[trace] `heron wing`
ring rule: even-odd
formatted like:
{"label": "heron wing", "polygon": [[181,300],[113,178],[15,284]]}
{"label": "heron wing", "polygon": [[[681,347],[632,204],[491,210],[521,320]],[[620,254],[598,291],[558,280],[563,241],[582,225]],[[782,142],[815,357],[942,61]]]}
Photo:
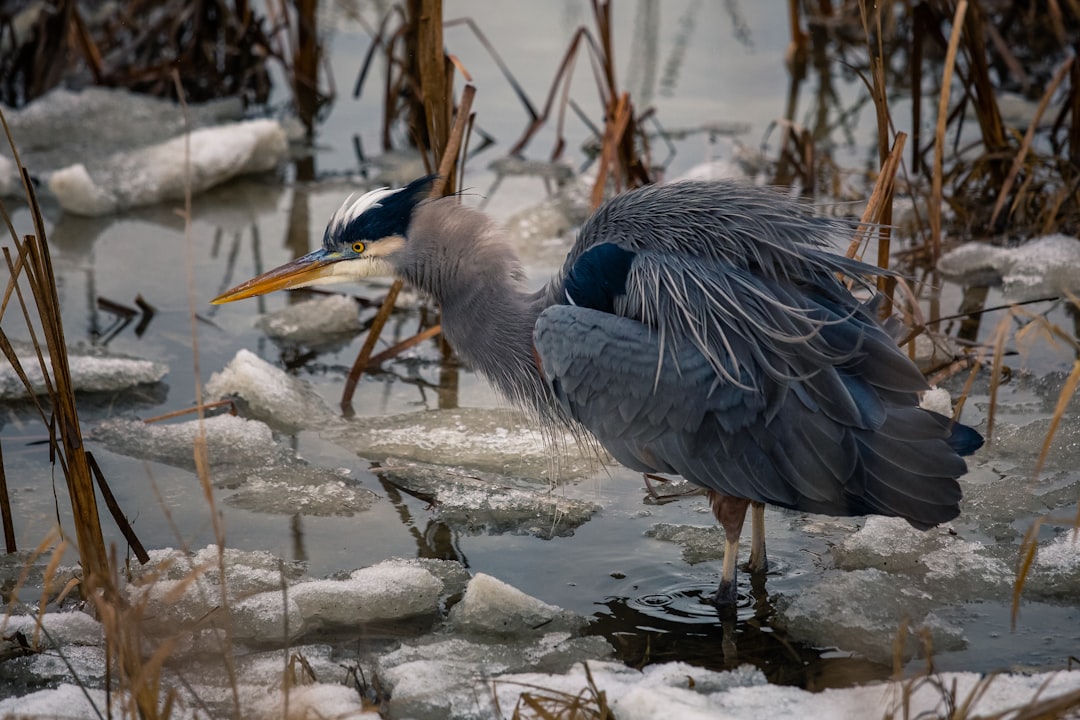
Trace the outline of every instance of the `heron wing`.
{"label": "heron wing", "polygon": [[[682,277],[691,266],[667,257],[657,263],[670,272],[656,297],[685,294],[681,302],[702,314],[686,319],[677,308],[666,308],[668,324],[573,306],[554,306],[541,313],[533,336],[546,378],[566,412],[592,432],[616,459],[635,470],[678,473],[696,484],[728,494],[802,510],[841,515],[876,513],[901,516],[923,528],[955,517],[960,494],[955,479],[965,468],[946,443],[947,420],[915,408],[915,392],[924,382],[866,308],[827,289],[747,276],[729,286],[730,293],[709,295],[701,278]],[[643,258],[638,256],[630,273],[640,272]]]}

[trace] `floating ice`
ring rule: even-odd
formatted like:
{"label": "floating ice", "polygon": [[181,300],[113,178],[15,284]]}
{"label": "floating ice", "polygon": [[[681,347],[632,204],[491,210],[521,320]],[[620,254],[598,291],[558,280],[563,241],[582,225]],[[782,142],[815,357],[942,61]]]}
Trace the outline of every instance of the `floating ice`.
{"label": "floating ice", "polygon": [[289,463],[249,473],[232,474],[228,481],[229,486],[242,481],[241,487],[224,499],[231,506],[261,513],[326,517],[333,516],[353,516],[370,508],[379,497],[373,492],[358,486],[335,471],[312,467],[298,463]]}
{"label": "floating ice", "polygon": [[54,612],[46,613],[39,619],[32,615],[11,615],[0,619],[0,635],[5,637],[20,633],[38,647],[45,648],[72,645],[100,645],[104,637],[100,624],[86,613],[75,611],[71,612]]}
{"label": "floating ice", "polygon": [[248,350],[242,348],[224,369],[212,375],[206,386],[206,392],[210,397],[217,398],[233,397],[242,400],[246,415],[286,431],[319,427],[334,419],[334,415],[317,394],[304,382],[288,375],[282,370],[263,360]]}
{"label": "floating ice", "polygon": [[[90,164],[114,153],[163,142],[184,132],[188,123],[197,128],[242,119],[244,108],[239,98],[229,98],[202,103],[190,103],[186,112],[175,102],[121,89],[92,87],[76,92],[58,87],[19,109],[5,109],[5,116],[24,164],[35,172],[46,172],[78,162]],[[1,143],[0,153],[7,152],[7,143]]]}
{"label": "floating ice", "polygon": [[387,561],[374,566],[354,571],[346,580],[315,580],[299,583],[289,588],[289,596],[298,606],[306,624],[310,627],[355,627],[366,623],[385,622],[420,616],[437,614],[444,583],[422,567],[395,561]]}
{"label": "floating ice", "polygon": [[1065,291],[1080,291],[1080,239],[1060,234],[1054,234],[1031,240],[1017,248],[1000,248],[977,242],[967,243],[947,253],[939,260],[939,269],[947,275],[967,279],[973,284],[984,282],[988,273],[1000,279],[1005,296],[1016,301],[1063,295]]}
{"label": "floating ice", "polygon": [[575,529],[588,520],[600,508],[595,503],[563,496],[548,488],[537,488],[536,484],[507,477],[425,464],[391,460],[377,471],[386,480],[416,495],[430,499],[434,506],[434,513],[439,520],[459,531],[471,534],[529,534],[543,538],[572,535]]}
{"label": "floating ice", "polygon": [[[592,661],[587,664],[592,680],[587,676],[583,665],[577,665],[563,675],[532,673],[502,675],[490,684],[492,692],[497,695],[499,705],[508,712],[519,706],[521,696],[526,693],[533,699],[567,697],[582,697],[581,707],[595,707],[593,695],[588,688],[594,682],[598,691],[603,692],[607,703],[615,717],[647,720],[658,718],[678,718],[682,720],[706,720],[735,717],[722,710],[723,704],[737,687],[767,693],[775,699],[776,708],[785,707],[789,700],[788,688],[767,685],[765,676],[756,668],[745,664],[729,672],[716,672],[678,662],[650,666],[637,670],[614,663]],[[775,717],[776,711],[764,710],[754,717]],[[830,712],[820,717],[835,717]]]}
{"label": "floating ice", "polygon": [[920,399],[920,407],[948,417],[952,417],[953,411],[951,397],[949,391],[940,387],[934,386],[923,393]]}
{"label": "floating ice", "polygon": [[725,543],[725,536],[723,530],[718,526],[709,527],[688,525],[676,525],[664,523],[658,523],[647,531],[645,535],[661,540],[675,543],[683,547],[682,554],[683,560],[691,565],[703,562],[723,559]]}
{"label": "floating ice", "polygon": [[[106,421],[92,428],[91,438],[101,443],[112,452],[137,458],[156,461],[191,470],[195,469],[193,445],[200,434],[199,420],[166,424],[116,419]],[[268,466],[275,457],[280,461],[285,456],[274,440],[271,429],[263,423],[230,415],[219,415],[203,420],[209,458],[212,465],[230,465],[250,468]]]}
{"label": "floating ice", "polygon": [[947,532],[941,529],[933,529],[923,532],[914,528],[903,519],[872,515],[866,517],[864,524],[857,532],[845,538],[833,551],[833,556],[839,568],[850,570],[874,568],[891,572],[901,573],[926,572],[920,561],[925,555],[944,546],[948,538]]}
{"label": "floating ice", "polygon": [[581,224],[591,213],[590,191],[579,181],[563,185],[557,192],[538,203],[510,215],[504,223],[508,237],[515,246],[526,265],[532,268],[551,271],[562,266],[569,248],[569,242],[566,238],[573,229]]}
{"label": "floating ice", "polygon": [[715,180],[738,179],[749,180],[743,168],[737,163],[731,160],[720,158],[716,158],[693,166],[678,177],[673,179],[672,182],[687,180]]}
{"label": "floating ice", "polygon": [[125,209],[183,197],[188,185],[196,194],[239,175],[270,171],[285,158],[288,148],[285,131],[277,121],[261,119],[196,130],[159,144],[128,152],[120,152],[90,166],[79,163],[52,172],[48,186],[64,209],[82,215],[102,215]]}
{"label": "floating ice", "polygon": [[[924,627],[932,634],[935,653],[963,649],[967,645],[960,628],[946,624],[931,612],[940,603],[916,581],[876,569],[863,569],[851,571],[827,571],[811,585],[792,597],[780,597],[776,603],[777,613],[775,624],[786,631],[792,639],[818,646],[833,646],[860,653],[873,661],[891,665],[894,655],[893,645],[902,622],[909,621],[912,628]],[[922,650],[916,633],[910,633],[901,654],[907,659]]]}
{"label": "floating ice", "polygon": [[363,417],[328,430],[328,434],[338,444],[364,457],[381,460],[392,456],[422,463],[449,465],[525,478],[568,480],[583,477],[598,468],[597,456],[590,454],[591,448],[582,448],[568,431],[547,442],[540,427],[515,411],[503,409],[461,408],[450,410],[433,410],[372,419]]}
{"label": "floating ice", "polygon": [[262,316],[256,322],[256,327],[275,340],[295,345],[319,345],[351,337],[360,331],[361,327],[356,302],[345,295],[333,294],[291,305],[282,310]]}
{"label": "floating ice", "polygon": [[[133,579],[125,588],[131,605],[140,608],[145,631],[152,635],[184,638],[177,651],[201,647],[204,642],[216,643],[211,627],[222,602],[223,595],[219,565],[224,564],[226,596],[235,611],[232,635],[236,641],[271,641],[282,636],[284,625],[281,586],[302,576],[302,568],[298,563],[282,562],[270,553],[226,548],[220,558],[217,546],[210,545],[192,554],[169,549],[150,551],[150,563],[132,566]],[[290,631],[295,638],[302,629],[302,619],[291,600],[287,607]]]}
{"label": "floating ice", "polygon": [[1072,530],[1067,530],[1056,538],[1039,546],[1035,562],[1024,588],[1025,596],[1035,596],[1072,602],[1080,595],[1080,537]]}
{"label": "floating ice", "polygon": [[0,699],[0,716],[14,720],[20,720],[34,718],[51,718],[55,720],[93,718],[101,716],[101,709],[108,707],[108,699],[104,690],[91,689],[80,685],[65,683],[55,688],[42,690],[19,697],[11,697]]}
{"label": "floating ice", "polygon": [[[160,363],[143,360],[111,356],[68,354],[69,366],[73,387],[78,392],[115,392],[146,384],[156,383],[162,380],[168,372],[168,367]],[[27,397],[25,386],[9,363],[5,362],[0,366],[0,400],[13,400]],[[20,355],[19,361],[36,394],[45,394],[46,388],[41,368],[35,355]]]}
{"label": "floating ice", "polygon": [[569,631],[578,632],[585,623],[585,619],[539,600],[495,578],[479,572],[470,582],[461,601],[452,608],[449,619],[454,630],[472,633],[507,635],[521,635],[534,634],[540,627],[545,632]]}
{"label": "floating ice", "polygon": [[1006,598],[1012,575],[1010,567],[993,553],[993,549],[980,542],[966,540],[941,528],[934,528],[924,532],[914,529],[903,519],[869,515],[862,528],[842,541],[832,552],[837,566],[845,570],[879,569],[895,575],[897,580],[913,591],[921,590],[936,601],[973,601],[980,598],[1001,601]]}
{"label": "floating ice", "polygon": [[442,720],[446,718],[499,718],[495,712],[488,678],[502,673],[532,671],[562,673],[580,661],[607,658],[612,650],[604,639],[596,636],[573,638],[565,633],[550,633],[538,639],[516,642],[504,639],[492,644],[473,642],[459,638],[444,639],[438,636],[429,636],[413,642],[403,643],[401,647],[378,658],[376,672],[380,682],[390,695],[387,711],[390,718],[412,718],[416,720]]}
{"label": "floating ice", "polygon": [[[649,666],[639,671],[614,662],[588,660],[588,676],[582,662],[565,669],[488,675],[481,670],[470,676],[464,665],[473,647],[447,642],[445,647],[431,646],[433,658],[429,663],[418,658],[379,676],[397,682],[384,714],[363,714],[361,698],[352,687],[331,684],[324,678],[336,664],[316,656],[318,648],[306,647],[295,649],[317,672],[322,682],[289,686],[288,719],[319,717],[347,718],[376,717],[450,720],[506,718],[529,707],[522,697],[548,708],[569,708],[570,699],[579,698],[577,708],[596,708],[592,687],[602,694],[613,715],[621,720],[652,720],[656,718],[748,720],[804,720],[808,718],[859,720],[869,717],[944,717],[955,712],[957,701],[972,700],[965,708],[972,717],[1006,717],[1037,702],[1049,702],[1080,689],[1080,672],[994,675],[948,672],[925,678],[811,692],[794,687],[769,685],[760,671],[745,665],[728,672],[716,672],[675,662]],[[68,683],[22,696],[0,699],[0,715],[12,718],[95,718],[108,703],[104,691]],[[238,665],[239,715],[255,718],[281,717],[286,704],[280,685],[282,658],[280,652],[255,654],[254,659],[265,669],[249,674],[244,657]],[[174,717],[204,716],[206,706],[226,716],[234,713],[226,672],[209,679],[185,669],[190,687],[203,702],[198,703],[183,694],[174,709]],[[462,665],[453,664],[455,650],[463,654]],[[114,708],[122,697],[113,694]]]}

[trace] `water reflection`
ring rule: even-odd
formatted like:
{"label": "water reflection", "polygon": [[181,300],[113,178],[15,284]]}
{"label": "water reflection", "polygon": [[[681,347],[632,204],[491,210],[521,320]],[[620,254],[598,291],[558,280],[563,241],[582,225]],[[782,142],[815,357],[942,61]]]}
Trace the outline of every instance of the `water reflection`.
{"label": "water reflection", "polygon": [[[428,519],[421,530],[412,516],[412,512],[399,487],[380,475],[378,479],[385,493],[386,498],[392,504],[405,527],[416,542],[417,550],[416,557],[456,561],[469,568],[468,560],[460,545],[458,536],[448,525],[440,521]],[[430,504],[434,499],[405,491],[411,496]]]}
{"label": "water reflection", "polygon": [[747,663],[759,668],[771,683],[801,687],[814,691],[891,678],[891,667],[830,649],[818,648],[789,639],[784,631],[770,624],[775,609],[765,588],[765,575],[752,577],[749,593],[740,591],[737,610],[718,610],[710,601],[714,588],[701,586],[684,586],[633,597],[612,597],[601,603],[606,609],[595,613],[589,632],[605,637],[615,649],[617,658],[633,667],[678,660],[718,671],[729,670]]}

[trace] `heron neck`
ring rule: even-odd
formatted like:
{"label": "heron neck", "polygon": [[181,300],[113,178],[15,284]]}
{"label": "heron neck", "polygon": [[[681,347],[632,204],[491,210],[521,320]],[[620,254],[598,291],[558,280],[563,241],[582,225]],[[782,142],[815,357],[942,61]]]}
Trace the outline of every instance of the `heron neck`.
{"label": "heron neck", "polygon": [[486,377],[500,394],[526,409],[545,414],[548,403],[548,392],[534,357],[532,332],[543,303],[539,296],[524,291],[522,268],[515,252],[495,225],[483,213],[443,201],[435,201],[421,206],[410,227],[408,243],[413,256],[401,270],[406,280],[434,297],[441,304],[443,335],[461,358],[473,369]]}

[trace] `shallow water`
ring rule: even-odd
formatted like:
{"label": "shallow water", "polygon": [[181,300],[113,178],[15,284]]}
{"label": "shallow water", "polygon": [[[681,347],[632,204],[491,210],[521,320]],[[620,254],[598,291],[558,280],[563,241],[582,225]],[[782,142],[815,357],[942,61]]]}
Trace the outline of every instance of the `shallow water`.
{"label": "shallow water", "polygon": [[[182,224],[171,207],[151,207],[93,221],[62,213],[46,196],[44,208],[69,343],[169,364],[164,383],[82,398],[81,417],[89,429],[110,418],[145,418],[189,407],[203,385],[244,347],[310,385],[327,407],[327,418],[299,429],[279,427],[263,439],[266,456],[293,455],[324,476],[378,496],[371,508],[353,515],[290,514],[255,500],[228,502],[242,479],[221,469],[216,473],[228,546],[303,562],[313,578],[358,568],[392,557],[452,558],[553,604],[597,619],[592,631],[605,635],[630,665],[679,659],[719,670],[749,660],[775,682],[817,689],[888,676],[896,621],[871,618],[866,631],[857,605],[824,612],[840,630],[808,635],[788,606],[854,569],[835,570],[834,551],[862,522],[814,518],[770,509],[766,517],[771,568],[764,590],[741,574],[738,618],[721,619],[705,601],[719,579],[720,535],[714,535],[717,557],[690,564],[681,545],[647,536],[656,524],[714,526],[704,500],[696,496],[665,505],[649,504],[639,475],[614,467],[561,485],[558,492],[601,508],[568,536],[484,532],[443,518],[425,497],[412,496],[386,480],[344,435],[378,434],[389,416],[451,408],[499,408],[490,388],[467,370],[444,364],[434,342],[415,348],[360,383],[348,421],[337,411],[343,380],[363,338],[344,336],[320,347],[279,345],[254,326],[259,317],[296,303],[302,296],[281,294],[216,308],[206,302],[227,287],[305,252],[319,242],[325,220],[351,190],[363,187],[351,140],[355,132],[369,150],[375,148],[380,118],[375,100],[341,98],[320,131],[315,163],[321,181],[310,183],[272,177],[238,181],[196,198],[188,252]],[[723,3],[642,3],[617,7],[618,57],[625,58],[634,32],[634,12],[653,7],[660,20],[656,64],[675,63],[675,38],[694,18],[676,84],[658,78],[650,91],[661,119],[670,128],[718,121],[748,123],[752,145],[782,110],[788,81],[783,62],[787,20],[758,4],[742,4],[753,46],[735,40]],[[1080,606],[1047,590],[1025,605],[1017,631],[1009,631],[1009,573],[978,585],[978,572],[959,572],[943,601],[925,603],[946,630],[934,656],[938,668],[973,670],[1061,666],[1080,646]],[[1076,448],[1065,445],[1051,467],[1061,492],[1040,505],[1033,486],[1014,495],[991,489],[1030,475],[1037,447],[1019,442],[977,454],[970,464],[983,473],[965,487],[969,498],[956,528],[963,540],[987,543],[987,553],[1011,569],[1019,537],[1033,519],[1051,507],[1065,519],[1076,514]],[[187,466],[115,452],[99,441],[91,448],[145,546],[202,548],[215,538],[198,480]],[[484,3],[447,2],[447,16],[474,16],[538,101],[573,25],[588,16],[579,3],[561,3],[558,12],[528,1],[494,14]],[[21,549],[35,546],[55,520],[44,428],[15,404],[1,409],[5,467],[17,514],[16,530]],[[482,197],[496,179],[485,163],[498,157],[525,124],[514,98],[463,30],[453,29],[446,40],[475,77],[479,123],[501,143],[470,162],[466,185]],[[1053,411],[1053,382],[1023,381],[1005,387],[999,427],[1022,426]],[[488,210],[501,220],[547,197],[542,179],[509,178],[486,200]],[[349,85],[369,41],[347,22],[332,37],[333,64],[340,87]],[[679,142],[668,175],[675,176],[727,147],[699,134]],[[99,296],[130,306],[139,294],[156,309],[140,335],[98,306]],[[523,248],[533,282],[540,283],[564,252],[555,241]],[[1071,358],[1040,346],[1025,361],[1037,377],[1069,369]],[[406,305],[389,323],[385,344],[410,336],[418,327],[422,308]],[[921,592],[922,576],[899,573],[868,589]],[[978,384],[963,419],[976,426],[986,418],[986,390]],[[940,296],[941,314],[952,314],[960,304],[960,289],[945,285]],[[553,136],[549,128],[530,147],[531,157],[545,158]],[[192,348],[191,306],[197,314],[198,370]],[[377,300],[385,283],[350,289]],[[1058,308],[1048,317],[1066,328],[1073,322]],[[979,336],[987,338],[998,315],[985,317]],[[108,542],[123,543],[111,522],[105,521]],[[586,133],[571,122],[571,149]],[[592,100],[587,81],[577,82],[578,96]],[[438,420],[424,431],[433,435],[451,425]],[[15,211],[16,227],[26,227],[27,213]],[[1001,304],[1000,293],[991,290],[987,306]]]}

